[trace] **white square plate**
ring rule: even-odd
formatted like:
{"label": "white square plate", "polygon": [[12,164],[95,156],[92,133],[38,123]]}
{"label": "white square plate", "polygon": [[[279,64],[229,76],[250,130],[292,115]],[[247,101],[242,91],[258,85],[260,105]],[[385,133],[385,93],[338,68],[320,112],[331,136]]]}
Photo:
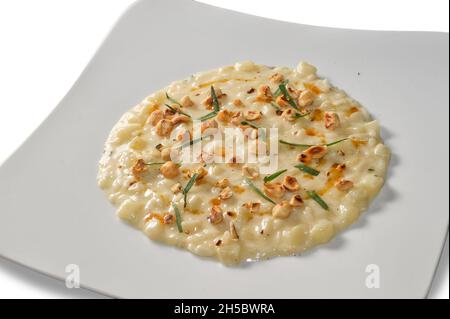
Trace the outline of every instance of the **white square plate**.
{"label": "white square plate", "polygon": [[[66,264],[80,265],[82,286],[113,296],[124,297],[189,298],[268,298],[345,297],[368,298],[421,297],[427,294],[448,228],[448,120],[449,116],[448,81],[448,34],[431,33],[355,31],[298,25],[240,14],[185,0],[151,0],[136,2],[119,21],[71,91],[49,117],[27,141],[0,169],[0,255],[58,278],[64,278]],[[97,164],[107,135],[120,116],[148,94],[177,79],[185,78],[192,73],[234,63],[243,60],[253,60],[257,63],[294,66],[303,59],[319,67],[319,72],[363,104],[383,125],[383,137],[394,153],[387,182],[381,193],[358,223],[328,244],[299,257],[286,257],[229,268],[213,261],[196,257],[185,251],[151,242],[144,235],[120,222],[114,215],[114,210],[96,184]],[[380,288],[366,287],[366,266],[376,264],[380,271]]]}

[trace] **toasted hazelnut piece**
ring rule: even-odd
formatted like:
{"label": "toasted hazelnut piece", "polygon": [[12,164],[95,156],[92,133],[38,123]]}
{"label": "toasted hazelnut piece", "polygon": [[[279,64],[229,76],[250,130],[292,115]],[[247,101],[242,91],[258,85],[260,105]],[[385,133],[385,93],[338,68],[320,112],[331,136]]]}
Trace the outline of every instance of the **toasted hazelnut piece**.
{"label": "toasted hazelnut piece", "polygon": [[188,116],[180,114],[176,114],[171,120],[171,124],[172,122],[173,126],[175,126],[182,123],[187,123],[191,120],[190,119]]}
{"label": "toasted hazelnut piece", "polygon": [[165,148],[161,150],[161,159],[165,161],[170,161],[171,157],[171,149],[169,148]]}
{"label": "toasted hazelnut piece", "polygon": [[218,224],[222,222],[223,220],[223,212],[220,206],[214,205],[216,206],[211,207],[210,210],[210,214],[208,217],[209,222],[212,224]]}
{"label": "toasted hazelnut piece", "polygon": [[327,153],[327,146],[323,145],[319,145],[317,146],[313,146],[309,148],[302,152],[302,154],[304,154],[308,155],[313,159],[320,159],[324,157]]}
{"label": "toasted hazelnut piece", "polygon": [[220,88],[214,87],[214,90],[217,98],[221,98],[227,95],[225,94],[224,94]]}
{"label": "toasted hazelnut piece", "polygon": [[219,199],[224,200],[231,198],[233,195],[233,193],[230,187],[227,187],[223,189],[219,195]]}
{"label": "toasted hazelnut piece", "polygon": [[307,90],[306,90],[301,93],[300,94],[298,100],[298,105],[301,107],[306,107],[311,105],[314,101],[315,96],[314,95],[313,93]]}
{"label": "toasted hazelnut piece", "polygon": [[168,108],[164,109],[163,114],[164,118],[170,119],[173,115],[177,114],[177,110],[178,112],[180,109],[179,105],[175,104],[172,104],[171,107],[171,109]]}
{"label": "toasted hazelnut piece", "polygon": [[272,101],[273,98],[271,90],[269,86],[265,85],[258,87],[258,94],[256,98],[256,101],[260,102],[264,102],[266,103]]}
{"label": "toasted hazelnut piece", "polygon": [[298,182],[296,178],[292,176],[285,176],[283,180],[283,185],[286,190],[293,192],[293,191],[297,191],[300,187]]}
{"label": "toasted hazelnut piece", "polygon": [[258,95],[267,96],[272,96],[272,93],[270,87],[266,85],[263,85],[258,88]]}
{"label": "toasted hazelnut piece", "polygon": [[286,98],[285,97],[280,95],[280,96],[277,97],[275,102],[276,102],[277,105],[283,108],[289,107],[290,105]]}
{"label": "toasted hazelnut piece", "polygon": [[230,122],[232,114],[231,112],[226,109],[223,109],[218,113],[217,118],[218,120],[226,123]]}
{"label": "toasted hazelnut piece", "polygon": [[156,126],[156,131],[159,136],[166,136],[170,134],[173,128],[173,125],[171,121],[169,120],[163,119],[159,121]]}
{"label": "toasted hazelnut piece", "polygon": [[225,188],[231,185],[230,184],[230,183],[228,179],[226,178],[221,180],[220,180],[216,182],[214,186],[217,187],[221,188]]}
{"label": "toasted hazelnut piece", "polygon": [[[202,103],[206,106],[207,109],[212,109],[213,107],[213,100],[212,96],[208,96]],[[219,99],[226,96],[227,95],[223,93],[220,88],[214,88],[216,95],[217,98]]]}
{"label": "toasted hazelnut piece", "polygon": [[199,167],[199,168],[195,170],[195,174],[196,173],[198,174],[197,181],[201,180],[202,179],[206,176],[208,175],[208,171],[203,167]]}
{"label": "toasted hazelnut piece", "polygon": [[138,159],[137,161],[132,168],[132,174],[137,178],[139,178],[140,177],[142,173],[144,173],[148,170],[148,166],[145,163],[143,159]]}
{"label": "toasted hazelnut piece", "polygon": [[178,176],[179,174],[179,169],[178,165],[171,161],[168,161],[160,167],[160,171],[163,175],[165,177],[169,179],[172,179]]}
{"label": "toasted hazelnut piece", "polygon": [[249,110],[244,113],[244,115],[245,119],[249,121],[254,121],[260,119],[262,115],[260,111],[253,110]]}
{"label": "toasted hazelnut piece", "polygon": [[305,154],[304,152],[300,154],[297,157],[297,161],[301,162],[305,164],[311,163],[312,159],[312,156],[309,154]]}
{"label": "toasted hazelnut piece", "polygon": [[304,203],[303,199],[302,198],[299,194],[295,194],[297,195],[293,195],[290,200],[289,203],[292,207],[299,207],[303,205]]}
{"label": "toasted hazelnut piece", "polygon": [[325,112],[324,116],[325,128],[329,130],[334,130],[340,126],[340,120],[338,114],[334,112]]}
{"label": "toasted hazelnut piece", "polygon": [[154,126],[161,120],[163,119],[163,112],[160,110],[154,110],[150,115],[147,121],[147,123],[149,123]]}
{"label": "toasted hazelnut piece", "polygon": [[180,193],[182,190],[182,185],[179,183],[174,184],[171,188],[171,191],[175,194]]}
{"label": "toasted hazelnut piece", "polygon": [[191,100],[189,96],[184,96],[180,101],[181,105],[184,107],[190,107],[194,105],[193,101]]}
{"label": "toasted hazelnut piece", "polygon": [[289,217],[292,211],[292,207],[290,205],[288,201],[282,201],[282,202],[274,206],[272,210],[272,216],[279,219],[285,219]]}
{"label": "toasted hazelnut piece", "polygon": [[261,203],[257,202],[247,202],[242,205],[242,206],[248,209],[250,213],[258,213],[261,207]]}
{"label": "toasted hazelnut piece", "polygon": [[277,84],[281,83],[284,79],[284,76],[282,74],[276,73],[275,74],[271,76],[270,81],[276,84]]}
{"label": "toasted hazelnut piece", "polygon": [[284,110],[281,115],[285,120],[292,122],[296,120],[295,113],[296,115],[296,111],[293,109],[291,108],[287,108],[289,109]]}
{"label": "toasted hazelnut piece", "polygon": [[244,165],[242,168],[242,175],[250,178],[251,179],[255,179],[259,177],[259,173],[257,169],[249,166],[248,165]]}
{"label": "toasted hazelnut piece", "polygon": [[290,95],[293,99],[297,99],[301,93],[302,92],[301,90],[297,90],[290,87],[287,88]]}
{"label": "toasted hazelnut piece", "polygon": [[341,180],[335,184],[338,190],[343,191],[347,191],[351,189],[354,185],[355,184],[351,181],[347,180]]}
{"label": "toasted hazelnut piece", "polygon": [[265,183],[264,186],[264,191],[268,196],[276,198],[281,198],[285,193],[285,188],[284,188],[282,183],[276,182],[272,183]]}
{"label": "toasted hazelnut piece", "polygon": [[164,213],[163,220],[163,224],[172,224],[175,220],[175,219],[174,215],[170,214],[171,213],[166,213],[165,215]]}
{"label": "toasted hazelnut piece", "polygon": [[244,106],[243,102],[239,99],[235,99],[234,101],[233,99],[233,105],[236,107],[242,107]]}
{"label": "toasted hazelnut piece", "polygon": [[231,123],[234,125],[240,125],[240,124],[243,120],[243,116],[242,112],[234,112],[232,115],[231,119]]}
{"label": "toasted hazelnut piece", "polygon": [[204,100],[203,100],[202,104],[209,110],[213,108],[213,98],[210,96],[209,96]]}
{"label": "toasted hazelnut piece", "polygon": [[238,234],[235,226],[233,222],[230,222],[229,229],[231,236],[232,239],[239,239],[239,235]]}
{"label": "toasted hazelnut piece", "polygon": [[202,133],[206,131],[208,129],[213,129],[218,128],[218,122],[213,119],[209,120],[208,120],[201,123],[201,131]]}

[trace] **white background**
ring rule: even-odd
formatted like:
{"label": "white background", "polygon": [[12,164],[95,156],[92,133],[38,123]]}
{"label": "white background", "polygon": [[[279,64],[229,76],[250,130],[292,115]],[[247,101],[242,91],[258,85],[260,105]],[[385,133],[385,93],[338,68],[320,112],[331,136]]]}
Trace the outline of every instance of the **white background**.
{"label": "white background", "polygon": [[[92,56],[118,17],[134,0],[0,0],[0,164],[24,141],[58,103],[70,88]],[[440,31],[449,32],[449,0],[365,0],[254,0],[201,0],[203,2],[251,14],[299,23],[337,27],[366,29]],[[93,293],[66,289],[62,283],[31,271],[0,258],[0,298],[50,298],[99,297]],[[449,286],[448,239],[431,294],[432,298],[449,298]]]}

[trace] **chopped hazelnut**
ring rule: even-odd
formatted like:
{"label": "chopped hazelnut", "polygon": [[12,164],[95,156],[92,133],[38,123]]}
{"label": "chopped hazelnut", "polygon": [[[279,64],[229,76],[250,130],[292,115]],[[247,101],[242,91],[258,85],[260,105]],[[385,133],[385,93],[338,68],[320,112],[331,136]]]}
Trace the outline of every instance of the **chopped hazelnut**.
{"label": "chopped hazelnut", "polygon": [[239,99],[235,99],[234,101],[233,99],[233,105],[236,107],[242,107],[244,106],[243,102]]}
{"label": "chopped hazelnut", "polygon": [[132,174],[137,178],[139,178],[140,177],[142,173],[144,173],[148,170],[148,166],[145,163],[143,159],[138,159],[137,161],[132,168]]}
{"label": "chopped hazelnut", "polygon": [[292,211],[292,207],[290,205],[287,201],[282,201],[282,202],[274,206],[272,210],[272,216],[279,219],[285,219],[289,217]]}
{"label": "chopped hazelnut", "polygon": [[245,119],[249,121],[254,121],[260,119],[262,115],[260,111],[253,110],[249,110],[244,113],[244,115]]}
{"label": "chopped hazelnut", "polygon": [[313,93],[307,90],[306,90],[301,93],[298,99],[298,105],[301,107],[306,107],[311,105],[314,101],[315,96],[314,95]]}
{"label": "chopped hazelnut", "polygon": [[171,121],[169,120],[163,119],[159,121],[156,126],[156,131],[159,136],[166,136],[170,134],[173,128],[173,125]]}
{"label": "chopped hazelnut", "polygon": [[242,175],[250,178],[251,179],[255,179],[259,177],[259,174],[258,169],[251,167],[247,165],[244,165],[242,168]]}
{"label": "chopped hazelnut", "polygon": [[325,112],[324,117],[325,124],[325,128],[329,130],[334,130],[340,126],[340,120],[338,114],[334,112]]}
{"label": "chopped hazelnut", "polygon": [[171,119],[171,123],[175,126],[182,123],[187,123],[191,120],[190,119],[188,116],[184,115],[176,115]]}
{"label": "chopped hazelnut", "polygon": [[163,220],[163,224],[172,224],[174,221],[175,220],[174,215],[170,214],[171,213],[166,213],[165,215],[164,213]]}
{"label": "chopped hazelnut", "polygon": [[292,207],[299,207],[303,205],[304,203],[304,202],[301,196],[297,194],[295,195],[293,195],[290,200],[289,203]]}
{"label": "chopped hazelnut", "polygon": [[224,200],[228,199],[232,197],[233,193],[230,187],[227,187],[223,189],[219,195],[219,199]]}
{"label": "chopped hazelnut", "polygon": [[257,202],[247,202],[242,205],[242,206],[248,209],[250,213],[258,213],[261,207],[261,203]]}
{"label": "chopped hazelnut", "polygon": [[163,119],[163,112],[160,110],[154,110],[150,115],[147,121],[149,123],[154,126],[161,120]]}
{"label": "chopped hazelnut", "polygon": [[277,97],[275,102],[276,102],[277,105],[283,108],[291,106],[290,105],[289,103],[285,97],[280,95],[280,96]]}
{"label": "chopped hazelnut", "polygon": [[212,224],[218,224],[222,222],[223,220],[223,212],[220,206],[212,206],[214,207],[210,208],[210,214],[208,218],[209,222]]}
{"label": "chopped hazelnut", "polygon": [[297,191],[300,187],[298,182],[296,178],[292,176],[285,176],[283,180],[283,185],[286,190],[293,192],[293,191]]}
{"label": "chopped hazelnut", "polygon": [[171,161],[169,161],[167,162],[161,166],[160,171],[163,175],[165,177],[169,179],[172,179],[178,176],[179,174],[179,169],[178,165]]}
{"label": "chopped hazelnut", "polygon": [[276,182],[272,183],[265,183],[264,186],[264,191],[268,196],[276,198],[281,198],[285,193],[285,189],[282,183]]}
{"label": "chopped hazelnut", "polygon": [[190,107],[194,105],[193,101],[191,100],[189,96],[184,96],[181,100],[180,102],[183,107]]}
{"label": "chopped hazelnut", "polygon": [[284,110],[281,115],[285,120],[292,122],[296,120],[295,114],[296,116],[296,111],[294,109],[290,108],[289,108],[285,110]]}
{"label": "chopped hazelnut", "polygon": [[230,186],[230,184],[229,180],[225,178],[225,179],[220,180],[215,183],[215,186],[221,188],[225,188],[229,186]]}
{"label": "chopped hazelnut", "polygon": [[276,84],[277,84],[281,83],[284,79],[284,76],[282,74],[276,73],[275,74],[271,76],[270,81]]}

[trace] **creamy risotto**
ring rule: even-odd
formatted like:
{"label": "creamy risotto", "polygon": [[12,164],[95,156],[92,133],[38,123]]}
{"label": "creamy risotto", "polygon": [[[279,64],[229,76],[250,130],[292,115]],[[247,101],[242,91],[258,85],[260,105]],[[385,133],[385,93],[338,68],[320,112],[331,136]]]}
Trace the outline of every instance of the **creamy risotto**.
{"label": "creamy risotto", "polygon": [[[294,69],[283,67],[269,67],[249,62],[242,63],[196,74],[187,79],[175,82],[150,96],[123,116],[110,133],[99,167],[98,182],[116,208],[118,216],[142,231],[152,239],[186,249],[197,255],[217,258],[224,264],[237,264],[244,260],[264,259],[275,256],[297,254],[317,245],[327,243],[340,231],[352,224],[367,207],[384,183],[390,152],[380,139],[380,124],[373,120],[361,105],[324,79],[317,76],[315,67],[303,62]],[[248,161],[232,146],[230,157],[229,146],[207,136],[222,133],[231,127],[242,133],[244,143],[249,154],[256,154],[257,161]],[[188,161],[181,158],[194,148],[199,152]],[[267,154],[275,155],[275,166]]]}

